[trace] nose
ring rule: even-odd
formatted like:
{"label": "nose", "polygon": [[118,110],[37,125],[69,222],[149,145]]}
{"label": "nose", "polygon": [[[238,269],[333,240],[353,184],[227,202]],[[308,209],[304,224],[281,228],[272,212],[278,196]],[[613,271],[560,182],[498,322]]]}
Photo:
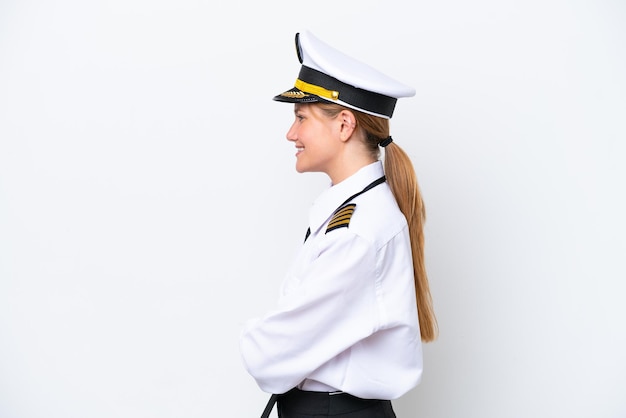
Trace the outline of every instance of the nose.
{"label": "nose", "polygon": [[286,134],[286,138],[288,141],[295,142],[297,139],[297,134],[296,123],[294,122],[289,129]]}

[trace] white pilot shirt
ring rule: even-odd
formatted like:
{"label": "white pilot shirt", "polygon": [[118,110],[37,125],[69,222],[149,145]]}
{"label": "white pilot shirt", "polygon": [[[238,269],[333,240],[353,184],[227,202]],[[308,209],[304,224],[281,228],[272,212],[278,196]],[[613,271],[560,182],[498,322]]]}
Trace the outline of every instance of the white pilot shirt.
{"label": "white pilot shirt", "polygon": [[352,176],[323,192],[314,203],[309,215],[310,235],[303,245],[283,282],[277,307],[263,317],[248,321],[240,336],[240,349],[244,365],[264,392],[280,394],[295,387],[310,391],[343,391],[358,397],[372,399],[396,399],[418,384],[422,374],[422,346],[417,315],[411,250],[407,223],[396,202],[387,183],[383,183],[351,200],[356,206],[347,226],[325,232],[334,211],[348,198],[384,174],[381,161],[377,161],[361,169]]}

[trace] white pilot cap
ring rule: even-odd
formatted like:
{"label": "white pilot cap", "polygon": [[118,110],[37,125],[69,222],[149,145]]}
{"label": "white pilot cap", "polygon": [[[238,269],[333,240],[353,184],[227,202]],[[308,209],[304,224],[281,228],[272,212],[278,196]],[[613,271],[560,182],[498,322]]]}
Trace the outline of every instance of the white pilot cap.
{"label": "white pilot cap", "polygon": [[333,102],[366,113],[385,118],[391,118],[398,98],[415,96],[415,89],[399,82],[371,67],[337,50],[318,39],[308,31],[296,34],[295,39],[297,55],[302,66],[294,87],[289,90],[274,97],[276,101],[295,103],[300,103],[324,101]]}

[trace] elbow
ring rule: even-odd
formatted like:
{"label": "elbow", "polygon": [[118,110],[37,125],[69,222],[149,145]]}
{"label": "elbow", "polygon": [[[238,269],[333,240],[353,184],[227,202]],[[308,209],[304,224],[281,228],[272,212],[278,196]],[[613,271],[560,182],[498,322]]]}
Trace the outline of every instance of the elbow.
{"label": "elbow", "polygon": [[249,374],[253,377],[261,390],[268,393],[281,394],[290,390],[298,384],[297,378],[285,368],[281,361],[273,360],[274,356],[264,351],[259,343],[252,336],[242,333],[240,340],[240,353],[244,367]]}

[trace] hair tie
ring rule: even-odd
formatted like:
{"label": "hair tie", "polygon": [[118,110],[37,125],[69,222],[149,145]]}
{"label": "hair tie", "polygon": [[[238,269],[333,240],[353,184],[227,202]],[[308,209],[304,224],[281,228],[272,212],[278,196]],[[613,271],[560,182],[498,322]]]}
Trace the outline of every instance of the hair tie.
{"label": "hair tie", "polygon": [[388,136],[388,137],[381,141],[378,145],[384,148],[385,147],[390,144],[393,140],[391,136]]}

